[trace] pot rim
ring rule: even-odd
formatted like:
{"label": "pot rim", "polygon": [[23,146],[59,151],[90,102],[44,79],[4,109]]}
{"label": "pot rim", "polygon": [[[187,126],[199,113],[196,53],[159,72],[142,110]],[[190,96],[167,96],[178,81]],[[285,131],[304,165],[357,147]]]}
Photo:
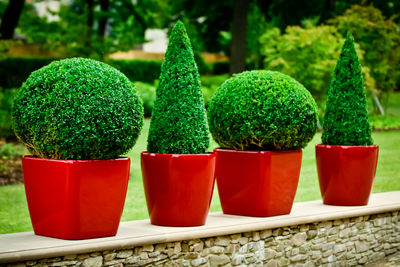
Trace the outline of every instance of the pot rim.
{"label": "pot rim", "polygon": [[340,145],[334,145],[320,144],[316,144],[316,147],[329,149],[330,148],[340,148],[344,149],[361,148],[377,148],[380,146],[378,145],[374,145],[360,146],[356,146]]}
{"label": "pot rim", "polygon": [[23,158],[24,159],[39,161],[61,162],[68,163],[73,163],[80,162],[78,163],[93,162],[107,162],[120,161],[124,161],[129,160],[129,157],[121,157],[108,159],[104,159],[84,160],[64,159],[60,159],[42,158],[37,156],[29,155],[24,155]]}
{"label": "pot rim", "polygon": [[253,154],[262,153],[260,154],[267,153],[288,153],[299,152],[303,151],[301,149],[299,150],[238,150],[222,148],[216,148],[215,147],[214,152],[219,152],[217,151],[224,152],[238,153],[249,154]]}
{"label": "pot rim", "polygon": [[152,152],[142,151],[141,154],[141,156],[150,156],[167,157],[210,157],[215,156],[215,152],[207,152],[204,154],[176,154],[160,153],[156,153]]}

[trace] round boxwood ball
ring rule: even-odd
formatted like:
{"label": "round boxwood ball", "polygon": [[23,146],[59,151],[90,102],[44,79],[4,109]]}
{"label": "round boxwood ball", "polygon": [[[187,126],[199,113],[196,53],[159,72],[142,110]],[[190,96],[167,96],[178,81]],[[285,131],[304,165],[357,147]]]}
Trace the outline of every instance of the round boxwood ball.
{"label": "round boxwood ball", "polygon": [[217,91],[209,103],[208,117],[210,130],[215,141],[223,148],[239,150],[296,150],[304,148],[313,137],[317,128],[317,106],[311,94],[298,82],[292,78],[279,72],[259,70],[240,73],[225,81]]}
{"label": "round boxwood ball", "polygon": [[132,84],[121,72],[106,64],[94,60],[81,58],[72,58],[54,62],[32,73],[28,78],[16,96],[12,113],[14,130],[17,136],[27,147],[32,154],[43,158],[64,159],[106,159],[115,158],[129,151],[135,143],[143,124],[143,105]]}

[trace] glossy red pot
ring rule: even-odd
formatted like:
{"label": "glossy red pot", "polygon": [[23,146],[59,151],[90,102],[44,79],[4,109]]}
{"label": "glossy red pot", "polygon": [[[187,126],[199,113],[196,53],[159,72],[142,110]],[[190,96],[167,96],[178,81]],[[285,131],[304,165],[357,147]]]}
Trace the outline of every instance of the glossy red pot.
{"label": "glossy red pot", "polygon": [[214,149],[217,155],[216,176],[217,186],[223,212],[227,214],[260,217],[274,216],[278,215],[289,214],[291,210],[296,192],[300,173],[302,156],[302,151],[239,151],[224,149]]}
{"label": "glossy red pot", "polygon": [[379,147],[377,145],[371,146],[347,146],[325,145],[318,144],[316,147],[316,161],[319,180],[320,189],[324,204],[346,206],[356,206],[367,205],[372,188],[373,182],[375,176],[377,164]]}
{"label": "glossy red pot", "polygon": [[25,187],[30,215],[35,234],[40,235],[65,239],[81,239],[103,237],[116,235],[123,210],[129,177],[130,158],[122,158],[107,160],[56,160],[25,156],[22,161]]}
{"label": "glossy red pot", "polygon": [[197,226],[204,225],[208,214],[212,196],[214,184],[214,174],[216,157],[214,153],[206,154],[163,154],[142,152],[141,157],[142,174],[148,210],[152,224],[167,226]]}

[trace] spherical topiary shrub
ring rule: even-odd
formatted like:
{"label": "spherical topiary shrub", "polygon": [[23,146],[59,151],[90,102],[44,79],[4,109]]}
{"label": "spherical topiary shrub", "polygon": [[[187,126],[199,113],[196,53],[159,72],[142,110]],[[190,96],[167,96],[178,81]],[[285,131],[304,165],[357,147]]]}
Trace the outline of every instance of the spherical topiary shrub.
{"label": "spherical topiary shrub", "polygon": [[27,147],[32,154],[43,158],[64,159],[107,159],[114,158],[128,151],[135,143],[143,124],[143,109],[142,102],[131,83],[121,72],[106,64],[94,60],[81,58],[73,58],[54,62],[32,73],[23,85],[15,99],[12,113],[14,129],[17,136]]}
{"label": "spherical topiary shrub", "polygon": [[310,93],[298,82],[292,78],[279,72],[271,71],[248,71],[236,75],[224,82],[210,101],[208,114],[210,130],[215,141],[223,148],[239,150],[295,150],[304,148],[316,133],[317,125],[317,106]]}

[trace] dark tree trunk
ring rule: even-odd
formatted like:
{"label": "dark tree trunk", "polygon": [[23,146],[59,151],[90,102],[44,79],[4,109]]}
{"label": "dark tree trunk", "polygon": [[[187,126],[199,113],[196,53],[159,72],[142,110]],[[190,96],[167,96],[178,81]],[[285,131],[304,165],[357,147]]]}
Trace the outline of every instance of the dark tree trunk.
{"label": "dark tree trunk", "polygon": [[246,43],[247,21],[249,0],[235,0],[234,7],[233,16],[233,20],[231,33],[232,33],[231,45],[230,68],[230,74],[237,73],[241,72],[245,70],[246,56]]}
{"label": "dark tree trunk", "polygon": [[[99,39],[103,39],[105,38],[105,34],[107,22],[108,18],[107,17],[103,17],[99,20],[98,35]],[[100,7],[102,12],[107,12],[109,8],[109,0],[100,0]]]}
{"label": "dark tree trunk", "polygon": [[87,18],[87,30],[86,43],[87,47],[91,48],[91,43],[93,31],[94,21],[94,0],[87,0],[88,9]]}
{"label": "dark tree trunk", "polygon": [[320,20],[322,22],[324,22],[329,19],[332,18],[333,13],[335,8],[335,0],[325,0],[325,6],[322,12]]}
{"label": "dark tree trunk", "polygon": [[14,34],[15,28],[17,27],[20,16],[22,12],[24,6],[25,0],[9,0],[9,3],[4,13],[0,27],[0,39],[12,39]]}

